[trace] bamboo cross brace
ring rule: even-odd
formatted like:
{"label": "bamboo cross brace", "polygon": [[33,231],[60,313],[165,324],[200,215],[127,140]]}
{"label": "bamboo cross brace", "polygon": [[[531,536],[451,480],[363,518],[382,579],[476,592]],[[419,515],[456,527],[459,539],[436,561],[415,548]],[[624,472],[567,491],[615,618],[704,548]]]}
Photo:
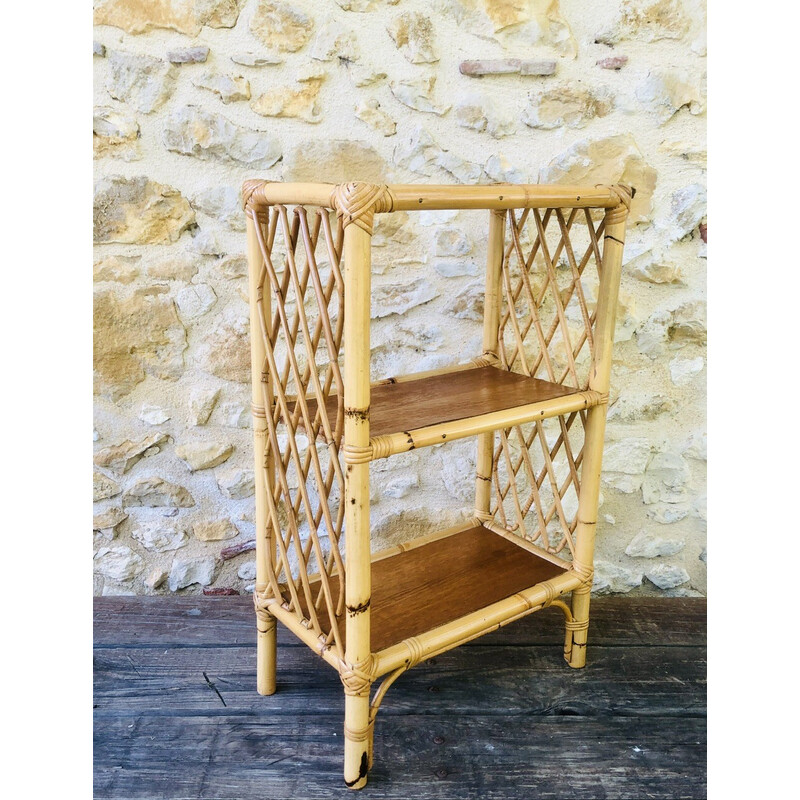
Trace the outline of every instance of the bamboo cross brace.
{"label": "bamboo cross brace", "polygon": [[551,458],[541,422],[537,421],[534,423],[541,446],[544,458],[546,472],[550,482],[551,490],[553,497],[553,504],[556,510],[564,535],[561,545],[554,550],[559,553],[563,548],[565,543],[569,546],[570,554],[574,557],[574,547],[569,529],[569,524],[561,502],[561,497]]}
{"label": "bamboo cross brace", "polygon": [[[507,211],[512,238],[506,250],[503,265],[504,272],[509,272],[508,282],[510,279],[510,258],[512,253],[516,253],[521,273],[528,273],[533,265],[536,256],[541,245],[541,241],[538,235],[534,241],[527,259],[522,256],[519,235],[530,213],[530,209],[525,208],[522,213],[517,223],[512,208]],[[515,305],[525,286],[522,274],[507,303],[507,308],[501,320],[500,329],[502,343],[502,332],[509,320],[513,320],[516,316],[511,314],[515,309]],[[512,369],[518,355],[524,359],[524,353],[521,342],[526,336],[531,327],[538,318],[534,316],[536,308],[530,309],[531,316],[520,336],[516,336],[516,345],[510,360],[504,359],[507,368]],[[540,337],[539,343],[542,356],[549,359],[549,354],[546,347],[542,348],[543,342]],[[544,220],[545,228],[552,213],[551,209],[546,209]],[[548,375],[552,376],[552,369],[548,369]],[[536,373],[535,367],[532,374]]]}
{"label": "bamboo cross brace", "polygon": [[[554,497],[554,502],[551,507],[557,510],[560,522],[566,535],[558,547],[551,547],[549,543],[544,541],[544,536],[549,519],[543,518],[542,513],[543,506],[539,492],[544,480],[544,473],[541,480],[537,481],[531,461],[528,447],[521,447],[521,455],[532,490],[530,498],[522,515],[526,516],[532,504],[536,509],[537,515],[544,545],[549,552],[559,553],[563,548],[565,542],[569,544],[570,554],[574,553],[567,520],[560,502],[561,498],[555,477],[552,470],[552,464],[545,439],[543,438],[542,423],[537,421],[533,423],[533,428],[542,444],[544,453],[544,472],[549,478]],[[516,434],[524,441],[522,432],[519,427]],[[511,482],[516,484],[516,474]]]}
{"label": "bamboo cross brace", "polygon": [[[585,330],[590,347],[590,352],[593,352],[593,345],[592,326],[581,282],[582,273],[578,268],[573,250],[566,223],[561,209],[557,209],[556,214],[561,232],[562,239],[572,273],[572,283],[568,288],[569,292],[564,305],[568,304],[573,292],[577,294]],[[572,219],[577,213],[576,209],[571,212]]]}

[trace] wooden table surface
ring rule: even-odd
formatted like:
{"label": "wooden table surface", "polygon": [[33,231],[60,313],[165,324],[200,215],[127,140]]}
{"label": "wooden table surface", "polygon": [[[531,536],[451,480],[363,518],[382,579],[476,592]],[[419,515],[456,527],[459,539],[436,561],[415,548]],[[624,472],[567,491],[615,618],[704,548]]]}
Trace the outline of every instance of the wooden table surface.
{"label": "wooden table surface", "polygon": [[599,598],[593,601],[587,667],[573,672],[562,660],[563,617],[557,609],[544,610],[416,667],[392,685],[378,715],[375,732],[375,763],[368,786],[358,794],[344,788],[342,780],[343,691],[337,673],[279,625],[278,690],[271,698],[255,692],[255,626],[250,597],[177,597],[112,597],[95,599],[95,798],[149,800],[305,800],[310,798],[532,800],[540,798],[587,799],[706,798],[705,600],[692,598]]}

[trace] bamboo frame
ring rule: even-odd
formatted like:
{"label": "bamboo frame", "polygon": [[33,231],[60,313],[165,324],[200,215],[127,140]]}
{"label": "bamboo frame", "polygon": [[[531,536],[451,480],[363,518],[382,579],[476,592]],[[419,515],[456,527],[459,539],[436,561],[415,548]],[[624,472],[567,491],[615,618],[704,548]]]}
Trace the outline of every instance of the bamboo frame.
{"label": "bamboo frame", "polygon": [[[347,463],[346,501],[347,559],[346,606],[347,649],[341,675],[345,690],[345,756],[344,775],[346,786],[360,788],[365,785],[370,761],[372,729],[369,712],[369,693],[371,682],[370,610],[371,582],[369,519],[369,463],[351,463]],[[370,268],[371,232],[351,223],[346,229],[344,242],[346,271],[345,276],[345,459],[349,452],[367,447],[369,443],[370,376],[369,369],[370,337]]]}
{"label": "bamboo frame", "polygon": [[584,410],[607,402],[607,394],[589,390],[505,410],[473,417],[466,422],[459,420],[371,438],[366,449],[357,456],[369,461],[416,449],[472,436],[488,434],[502,428],[509,428],[534,419],[545,419]]}
{"label": "bamboo frame", "polygon": [[[626,221],[633,191],[625,186],[567,187],[531,185],[460,186],[285,184],[248,180],[242,190],[247,221],[256,492],[256,540],[257,688],[262,695],[275,692],[276,620],[285,625],[340,673],[345,695],[344,778],[349,788],[363,788],[372,762],[374,721],[388,688],[406,670],[426,659],[552,604],[565,615],[565,660],[575,668],[585,664],[595,533],[614,327]],[[370,383],[370,337],[371,240],[374,214],[425,209],[488,209],[488,243],[482,352],[469,363]],[[463,533],[477,526],[512,542],[531,557],[556,566],[557,575],[375,651],[371,633],[372,565]],[[369,461],[473,435],[477,443],[474,511],[467,522],[372,555],[370,551],[369,508]],[[488,366],[570,387],[562,396],[390,434],[370,436],[371,388]],[[587,299],[586,279],[593,264],[598,276],[595,310]],[[521,233],[527,224],[533,242],[526,255]],[[588,238],[580,250],[574,245],[580,227]],[[345,560],[340,555],[340,537],[347,532]],[[569,497],[578,504],[573,518],[566,509]],[[335,419],[325,401],[337,397]],[[598,209],[605,213],[596,226],[591,212]],[[382,678],[381,684],[370,701],[371,684]],[[571,593],[571,608],[559,598]],[[343,342],[344,370],[338,366]]]}
{"label": "bamboo frame", "polygon": [[[498,184],[478,186],[424,185],[414,184],[406,185],[395,184],[380,187],[391,199],[391,207],[374,207],[373,213],[396,211],[461,209],[487,209],[500,210],[526,208],[614,208],[620,204],[620,197],[614,186],[563,186]],[[336,210],[337,204],[334,196],[340,187],[334,184],[282,183],[254,180],[245,182],[243,190],[244,204],[253,207],[292,204],[316,206]]]}
{"label": "bamboo frame", "polygon": [[[505,232],[505,215],[493,209],[489,214],[489,224],[487,248],[487,265],[485,281],[485,289],[482,355],[493,363],[497,361],[499,322],[501,307],[501,287]],[[475,516],[482,521],[490,520],[491,487],[494,447],[494,427],[479,434],[477,442],[475,506]],[[421,438],[417,432],[416,438]]]}
{"label": "bamboo frame", "polygon": [[[252,392],[251,403],[253,418],[255,473],[255,491],[257,496],[263,496],[269,483],[271,457],[266,457],[266,413],[263,404],[263,390],[268,378],[263,371],[266,355],[260,337],[251,336],[251,349]],[[275,619],[257,605],[257,691],[264,696],[275,693],[276,684],[277,632]],[[270,563],[270,546],[263,503],[256,503],[256,590],[258,594],[266,590]],[[251,298],[259,294],[258,279],[262,266],[255,227],[262,224],[259,216],[255,214],[246,218],[247,240],[247,255],[249,266],[249,289]],[[257,308],[255,303],[250,304],[250,324],[253,331],[258,327]],[[269,304],[269,295],[262,301]],[[269,314],[269,305],[265,309]]]}

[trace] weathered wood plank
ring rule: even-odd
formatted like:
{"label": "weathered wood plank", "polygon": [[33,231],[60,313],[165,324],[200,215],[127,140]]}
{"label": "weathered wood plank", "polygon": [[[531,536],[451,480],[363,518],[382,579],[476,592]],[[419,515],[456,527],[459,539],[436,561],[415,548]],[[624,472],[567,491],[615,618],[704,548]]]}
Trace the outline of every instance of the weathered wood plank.
{"label": "weathered wood plank", "polygon": [[[203,647],[209,645],[255,647],[255,627],[252,600],[248,597],[223,597],[184,596],[180,597],[117,597],[95,598],[95,647]],[[704,646],[706,641],[706,600],[701,598],[625,598],[609,597],[593,599],[589,645],[637,646],[641,645]],[[463,646],[468,647],[507,645],[558,645],[563,642],[563,624],[559,610],[545,609]],[[302,646],[283,626],[279,625],[279,647]]]}
{"label": "weathered wood plank", "polygon": [[[382,708],[381,717],[424,710],[428,714],[628,715],[701,716],[705,714],[705,657],[699,648],[655,647],[592,647],[587,668],[573,671],[564,662],[559,647],[494,647],[453,649],[413,669],[394,684]],[[97,652],[95,660],[95,703],[98,713],[136,713],[144,715],[229,714],[290,716],[314,714],[341,714],[344,706],[338,674],[306,648],[288,648],[279,654],[277,694],[266,699],[255,693],[255,649],[209,647],[204,649],[110,649]]]}
{"label": "weathered wood plank", "polygon": [[[527,717],[406,715],[376,727],[375,764],[365,796],[390,800],[426,799],[536,800],[605,800],[651,798],[700,800],[705,797],[705,723],[703,719]],[[354,797],[341,781],[341,720],[333,717],[305,718],[299,721],[266,715],[259,719],[235,716],[150,718],[124,715],[97,719],[95,751],[95,797],[119,800],[237,800],[259,798],[303,800]]]}
{"label": "weathered wood plank", "polygon": [[[588,668],[572,672],[561,661],[562,627],[558,611],[547,610],[438,657],[403,676],[390,690],[376,725],[376,763],[366,792],[374,798],[479,798],[489,800],[644,798],[705,798],[704,601],[606,598],[595,601]],[[252,614],[249,598],[105,598],[96,602],[97,627],[95,797],[119,800],[201,798],[341,798],[354,796],[342,786],[342,693],[337,674],[282,629],[277,694],[268,698],[256,696]]]}

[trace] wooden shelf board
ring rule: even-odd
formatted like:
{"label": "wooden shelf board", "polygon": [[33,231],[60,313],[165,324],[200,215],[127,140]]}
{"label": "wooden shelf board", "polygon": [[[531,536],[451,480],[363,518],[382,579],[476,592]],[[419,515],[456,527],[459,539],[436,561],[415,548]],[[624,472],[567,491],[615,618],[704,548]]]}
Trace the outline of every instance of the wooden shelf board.
{"label": "wooden shelf board", "polygon": [[[578,393],[576,389],[500,369],[492,366],[485,366],[395,383],[371,387],[370,414],[370,437],[415,430],[442,423],[466,419]],[[337,395],[327,397],[326,406],[330,420],[335,420],[337,409]],[[313,416],[316,412],[316,400],[308,398],[309,413]]]}
{"label": "wooden shelf board", "polygon": [[[546,560],[481,526],[475,526],[372,563],[371,629],[372,651],[376,652],[476,611],[565,572],[560,566]],[[338,576],[330,580],[334,595],[338,589]],[[320,622],[325,632],[330,631],[326,620],[320,614]],[[345,619],[340,619],[339,627],[344,637]],[[315,595],[320,582],[316,581],[311,585]]]}

